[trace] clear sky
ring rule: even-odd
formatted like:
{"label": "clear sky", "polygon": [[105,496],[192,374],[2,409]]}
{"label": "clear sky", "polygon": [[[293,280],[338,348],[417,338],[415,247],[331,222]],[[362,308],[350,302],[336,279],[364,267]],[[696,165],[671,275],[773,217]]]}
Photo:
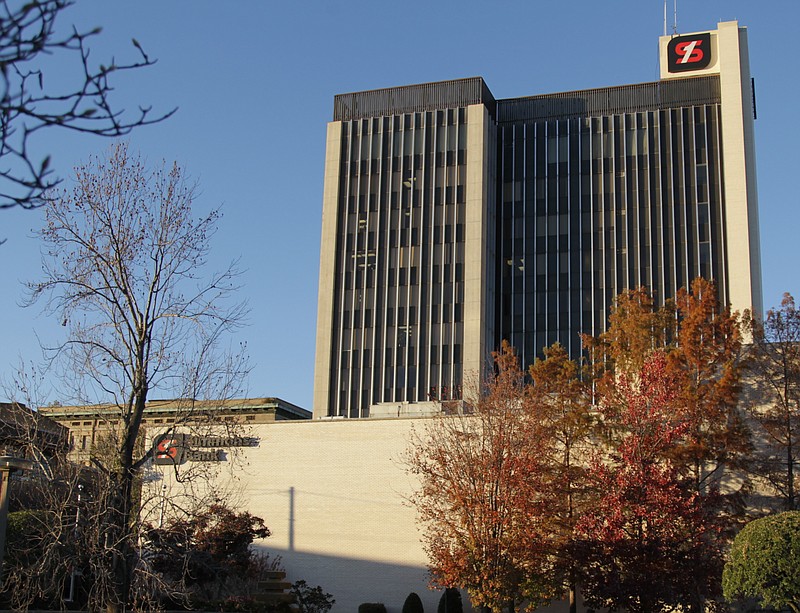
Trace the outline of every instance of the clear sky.
{"label": "clear sky", "polygon": [[[208,0],[79,0],[64,14],[62,26],[103,27],[93,46],[92,57],[97,63],[135,58],[130,41],[134,36],[158,64],[115,79],[117,105],[133,110],[141,103],[162,112],[178,106],[176,115],[163,123],[138,130],[129,137],[130,147],[152,162],[177,160],[200,185],[197,207],[201,212],[222,204],[223,218],[213,245],[215,269],[238,257],[245,271],[242,292],[252,307],[249,325],[242,333],[255,366],[245,392],[252,396],[277,396],[311,410],[325,133],[337,93],[482,75],[496,99],[658,80],[657,41],[663,30],[663,0],[402,0],[317,0],[212,2]],[[797,46],[799,0],[679,0],[677,24],[679,33],[714,29],[718,21],[736,20],[749,31],[751,71],[756,80],[757,106],[756,139],[765,307],[777,305],[785,290],[800,298],[798,249],[800,144],[800,51]],[[39,342],[59,341],[64,330],[35,308],[21,308],[22,281],[36,278],[40,267],[39,246],[29,235],[41,222],[40,212],[0,211],[0,236],[8,239],[0,249],[0,377],[6,377],[20,363],[40,360]],[[35,140],[37,157],[51,153],[56,170],[68,181],[73,165],[106,150],[111,142],[50,131]],[[70,73],[53,57],[45,79],[67,79]],[[673,0],[669,0],[669,32],[673,26]],[[61,400],[56,387],[48,398]]]}

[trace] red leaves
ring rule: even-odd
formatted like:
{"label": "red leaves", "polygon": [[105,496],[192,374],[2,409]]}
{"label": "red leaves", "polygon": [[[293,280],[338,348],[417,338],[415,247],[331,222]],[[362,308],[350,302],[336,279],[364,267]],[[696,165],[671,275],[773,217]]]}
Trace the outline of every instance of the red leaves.
{"label": "red leaves", "polygon": [[[684,416],[675,410],[675,403],[679,390],[679,382],[674,372],[668,370],[666,357],[661,351],[652,355],[645,364],[637,378],[627,374],[620,375],[617,382],[614,404],[610,405],[604,404],[602,408],[604,414],[614,422],[617,428],[622,427],[627,434],[619,444],[618,452],[622,455],[622,462],[652,462],[662,455],[687,432],[689,425]],[[622,406],[616,406],[620,401]]]}
{"label": "red leaves", "polygon": [[604,414],[616,435],[610,459],[604,462],[597,458],[591,467],[591,474],[601,495],[594,510],[586,512],[576,526],[580,550],[587,562],[585,569],[585,596],[590,606],[619,608],[650,613],[714,594],[718,584],[720,553],[715,537],[719,532],[717,524],[708,510],[708,500],[698,494],[665,457],[689,430],[690,422],[673,408],[680,381],[674,372],[669,370],[664,353],[656,353],[645,362],[638,377],[621,376],[617,383],[617,397],[622,403],[604,409]]}
{"label": "red leaves", "polygon": [[530,384],[520,372],[512,349],[506,343],[495,357],[497,372],[474,404],[473,416],[438,420],[415,449],[411,464],[424,485],[415,503],[428,528],[425,537],[435,583],[467,587],[475,603],[495,607],[496,602],[533,594],[541,598],[565,588],[574,589],[579,570],[588,606],[646,612],[697,607],[719,593],[721,529],[727,517],[716,487],[726,470],[745,457],[750,445],[737,413],[740,338],[737,317],[719,306],[713,284],[697,279],[690,290],[680,292],[675,303],[658,307],[643,287],[619,295],[608,330],[602,337],[585,339],[593,364],[584,370],[558,345],[545,349],[545,358],[530,366]]}

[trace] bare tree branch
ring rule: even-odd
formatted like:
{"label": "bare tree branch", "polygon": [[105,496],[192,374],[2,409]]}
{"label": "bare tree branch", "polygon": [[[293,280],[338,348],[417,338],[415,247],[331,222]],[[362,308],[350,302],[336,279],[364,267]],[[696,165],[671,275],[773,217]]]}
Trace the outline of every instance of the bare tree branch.
{"label": "bare tree branch", "polygon": [[[90,60],[89,40],[100,33],[100,28],[83,32],[73,27],[70,33],[60,34],[56,25],[62,13],[73,4],[75,0],[0,0],[0,155],[0,209],[15,207],[31,208],[41,205],[47,197],[46,193],[60,182],[51,168],[49,155],[39,161],[32,150],[33,137],[40,131],[53,127],[106,137],[121,137],[137,127],[159,122],[173,114],[175,109],[161,115],[153,115],[150,107],[140,107],[132,115],[113,104],[112,74],[131,71],[153,65],[156,61],[149,57],[135,38],[132,42],[138,57],[131,62],[94,65]],[[41,65],[44,58],[53,54],[73,56],[78,73],[77,80],[66,92],[50,88]]]}
{"label": "bare tree branch", "polygon": [[[45,224],[38,234],[43,243],[43,278],[28,285],[30,304],[38,301],[68,329],[68,340],[51,350],[51,358],[65,373],[65,384],[82,404],[102,404],[108,430],[92,452],[98,503],[92,530],[96,530],[94,545],[85,544],[85,563],[92,568],[92,591],[89,604],[91,609],[123,610],[145,597],[142,573],[154,580],[137,551],[137,530],[147,506],[140,501],[143,473],[148,469],[153,452],[144,439],[142,423],[148,397],[156,390],[165,397],[185,398],[165,432],[186,428],[214,430],[233,428],[236,424],[207,419],[195,409],[197,399],[224,399],[236,395],[249,368],[244,346],[234,351],[221,350],[223,337],[243,324],[248,309],[244,303],[234,303],[238,273],[235,263],[206,278],[202,273],[219,216],[217,210],[199,219],[193,216],[194,188],[178,165],[149,168],[123,144],[117,144],[104,159],[95,159],[77,169],[75,189],[62,191],[44,204]],[[193,479],[198,469],[182,472],[182,481]]]}
{"label": "bare tree branch", "polygon": [[753,341],[748,350],[748,365],[755,394],[749,409],[754,420],[755,432],[761,441],[750,467],[766,484],[779,499],[784,510],[797,510],[799,503],[798,488],[800,484],[800,382],[800,313],[791,294],[785,292],[780,308],[769,309],[763,322],[747,312],[745,321]]}

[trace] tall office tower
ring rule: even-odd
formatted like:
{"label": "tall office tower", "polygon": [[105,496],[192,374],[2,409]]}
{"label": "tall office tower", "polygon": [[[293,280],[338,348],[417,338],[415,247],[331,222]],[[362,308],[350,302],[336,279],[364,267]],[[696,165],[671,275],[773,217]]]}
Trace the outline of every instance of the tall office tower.
{"label": "tall office tower", "polygon": [[762,308],[753,137],[754,104],[747,55],[746,30],[726,21],[716,31],[660,38],[661,79],[656,82],[496,101],[480,77],[335,96],[334,121],[329,124],[325,176],[314,403],[314,417],[415,415],[436,409],[438,400],[459,398],[465,383],[485,370],[491,351],[508,338],[526,365],[556,340],[576,356],[581,350],[579,333],[602,333],[616,294],[644,284],[661,303],[699,275],[716,281],[721,300],[737,309]]}

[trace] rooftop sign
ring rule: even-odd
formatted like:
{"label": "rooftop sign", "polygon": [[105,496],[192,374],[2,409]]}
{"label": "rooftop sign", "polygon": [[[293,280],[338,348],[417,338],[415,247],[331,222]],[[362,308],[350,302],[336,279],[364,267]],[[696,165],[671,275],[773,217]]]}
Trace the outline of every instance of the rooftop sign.
{"label": "rooftop sign", "polygon": [[667,47],[668,72],[673,73],[701,70],[709,66],[712,58],[711,47],[711,33],[702,33],[675,37],[670,40]]}

